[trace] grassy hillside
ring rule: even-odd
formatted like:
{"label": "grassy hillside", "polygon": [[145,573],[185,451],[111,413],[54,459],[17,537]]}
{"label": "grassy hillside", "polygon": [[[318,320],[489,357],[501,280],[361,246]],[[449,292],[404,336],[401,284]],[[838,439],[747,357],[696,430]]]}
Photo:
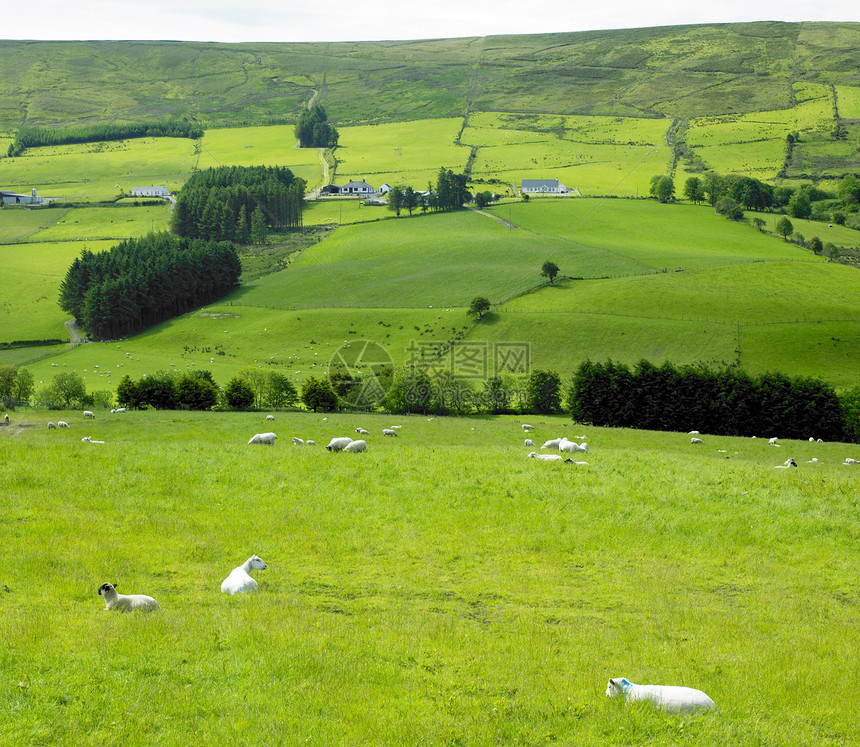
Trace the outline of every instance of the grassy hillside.
{"label": "grassy hillside", "polygon": [[468,110],[663,117],[687,117],[783,108],[790,104],[790,84],[799,81],[858,86],[856,55],[860,25],[851,23],[788,23],[766,22],[422,41],[295,44],[210,44],[182,42],[0,42],[4,73],[0,86],[0,131],[10,131],[23,122],[38,124],[192,117],[207,125],[253,125],[280,120],[292,121],[303,104],[318,89],[337,124],[452,116],[460,116]]}
{"label": "grassy hillside", "polygon": [[[592,428],[577,430],[562,418],[537,418],[536,442],[566,433],[587,435],[588,468],[527,460],[519,420],[404,417],[396,440],[380,435],[394,421],[385,416],[278,414],[273,424],[259,414],[127,413],[84,422],[79,412],[56,412],[72,429],[47,431],[43,412],[0,429],[0,481],[17,486],[6,496],[0,530],[0,665],[11,684],[0,690],[0,732],[9,744],[93,745],[108,742],[183,742],[192,726],[196,741],[210,743],[297,740],[328,744],[677,744],[849,745],[860,740],[853,689],[833,684],[850,682],[859,659],[857,469],[840,465],[846,456],[860,457],[857,446],[787,442],[776,450],[764,440],[705,437],[703,447],[690,447],[688,435]],[[681,717],[608,700],[603,693],[609,676],[701,688],[717,702],[714,711]],[[163,609],[154,615],[107,613],[96,589],[109,580],[122,592],[152,594]],[[229,597],[218,590],[224,576],[254,552],[268,561],[255,596]],[[292,434],[324,443],[361,425],[370,431],[367,454],[336,454],[288,443]],[[246,446],[249,435],[272,428],[281,436],[274,448]],[[801,465],[789,471],[772,468],[790,455]],[[81,443],[84,434],[106,443]]]}

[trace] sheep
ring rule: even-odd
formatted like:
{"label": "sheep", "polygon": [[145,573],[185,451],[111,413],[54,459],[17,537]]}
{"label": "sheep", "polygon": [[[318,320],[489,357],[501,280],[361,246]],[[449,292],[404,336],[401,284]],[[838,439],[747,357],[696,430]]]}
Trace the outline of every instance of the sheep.
{"label": "sheep", "polygon": [[392,425],[391,428],[394,429],[401,429],[402,427],[402,425]]}
{"label": "sheep", "polygon": [[266,419],[267,421],[276,419],[275,418],[275,416],[271,414],[266,415]]}
{"label": "sheep", "polygon": [[559,448],[561,441],[567,439],[558,438],[554,439],[548,440],[540,447],[543,449],[555,449]]}
{"label": "sheep", "polygon": [[789,458],[784,464],[775,466],[775,468],[782,469],[786,469],[792,467],[797,467],[797,464],[793,458]]}
{"label": "sheep", "polygon": [[344,447],[343,451],[352,453],[363,452],[367,450],[367,445],[366,441],[362,440],[354,440],[356,441],[351,441],[348,445]]}
{"label": "sheep", "polygon": [[246,443],[251,444],[259,444],[274,445],[276,439],[278,438],[276,434],[272,432],[262,433],[256,434]]}
{"label": "sheep", "polygon": [[817,463],[819,462],[818,458],[813,457],[812,459],[807,461],[807,463]]}
{"label": "sheep", "polygon": [[777,437],[773,437],[768,440],[769,445],[775,446],[779,446],[781,445],[777,443]]}
{"label": "sheep", "polygon": [[524,439],[524,446],[530,447],[535,445],[534,444],[532,440],[527,438],[528,439]]}
{"label": "sheep", "polygon": [[291,441],[294,445],[298,445],[300,446],[305,444],[304,440],[300,438],[296,437],[292,437]]}
{"label": "sheep", "polygon": [[8,413],[4,413],[4,423],[5,425],[9,425],[10,419]]}
{"label": "sheep", "polygon": [[522,427],[523,431],[530,431],[534,430],[534,426],[529,424],[522,424]]}
{"label": "sheep", "polygon": [[563,461],[566,463],[570,463],[581,466],[589,466],[589,463],[584,461],[576,461],[570,458],[568,458]]}
{"label": "sheep", "polygon": [[843,465],[849,465],[856,464],[860,463],[859,461],[849,457],[846,457],[845,462],[844,460]]}
{"label": "sheep", "polygon": [[313,440],[307,440],[306,443],[307,446],[315,446],[317,445],[315,441]]}
{"label": "sheep", "polygon": [[86,418],[94,419],[95,418],[95,414],[91,411],[87,410],[83,410],[83,417]]}
{"label": "sheep", "polygon": [[57,427],[60,428],[70,428],[70,425],[65,421],[57,421]]}
{"label": "sheep", "polygon": [[105,442],[101,440],[93,440],[90,436],[86,436],[82,438],[81,437],[81,442],[85,442],[99,444],[104,444]]}
{"label": "sheep", "polygon": [[625,678],[610,678],[606,691],[607,697],[615,697],[622,695],[627,702],[646,700],[650,701],[656,706],[671,712],[680,713],[715,707],[714,701],[702,691],[694,688],[679,686],[647,685],[639,685],[632,683]]}
{"label": "sheep", "polygon": [[126,408],[125,407],[122,407],[118,408],[114,409],[116,410],[112,410],[112,412],[119,413],[124,413],[126,412]]}
{"label": "sheep", "polygon": [[221,583],[221,592],[233,595],[245,592],[256,592],[258,589],[258,583],[248,574],[252,570],[262,570],[267,568],[267,563],[257,556],[253,554],[245,563],[233,569],[225,580]]}
{"label": "sheep", "polygon": [[700,435],[700,432],[697,430],[691,430],[689,433],[688,431],[688,435]]}
{"label": "sheep", "polygon": [[571,453],[579,452],[588,453],[588,447],[587,442],[579,445],[574,442],[570,441],[563,437],[558,447],[560,452]]}
{"label": "sheep", "polygon": [[397,434],[396,430],[390,429],[383,429],[383,432],[382,430],[384,436],[392,436],[397,437],[398,434]]}
{"label": "sheep", "polygon": [[702,444],[703,442],[700,438],[694,437],[692,437],[690,442],[692,443],[690,444]]}
{"label": "sheep", "polygon": [[556,462],[557,461],[562,461],[565,459],[559,454],[537,454],[535,451],[528,453],[527,458],[539,459],[539,460]]}
{"label": "sheep", "polygon": [[48,422],[47,424],[47,428],[50,429],[56,429],[57,427],[56,423],[52,422]]}
{"label": "sheep", "polygon": [[349,437],[337,437],[331,439],[330,443],[325,447],[329,451],[339,451],[344,449],[353,440]]}
{"label": "sheep", "polygon": [[360,427],[355,428],[355,433],[365,435],[369,435],[368,431]]}
{"label": "sheep", "polygon": [[103,583],[98,590],[98,594],[102,595],[106,604],[105,610],[114,610],[124,612],[141,610],[142,611],[152,611],[161,610],[160,606],[154,598],[146,595],[125,595],[117,593],[116,588],[117,584]]}

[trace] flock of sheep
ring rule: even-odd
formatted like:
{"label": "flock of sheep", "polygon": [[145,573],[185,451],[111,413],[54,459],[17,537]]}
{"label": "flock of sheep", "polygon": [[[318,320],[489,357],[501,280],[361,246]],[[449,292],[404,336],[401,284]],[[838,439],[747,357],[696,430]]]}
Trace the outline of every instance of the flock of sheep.
{"label": "flock of sheep", "polygon": [[[330,442],[325,448],[330,452],[343,451],[353,453],[363,452],[367,451],[367,441],[362,439],[355,440],[348,436],[333,437]],[[254,434],[249,440],[248,444],[274,445],[279,436],[273,432]],[[295,436],[290,439],[295,446],[317,446],[316,442],[312,440],[304,440]],[[397,437],[397,430],[403,426],[396,425],[382,430],[383,436]],[[369,435],[369,431],[358,426],[354,431],[361,435]],[[268,415],[266,420],[274,420],[274,415]]]}
{"label": "flock of sheep", "polygon": [[[775,466],[775,469],[787,469],[793,467],[799,467],[794,458],[788,458],[784,463]],[[699,436],[699,431],[690,431],[688,435],[691,435],[691,444],[696,445],[705,443]],[[858,464],[858,461],[847,456],[842,465],[847,466]],[[777,437],[771,437],[768,441],[769,446],[781,447]],[[823,443],[822,439],[816,439],[811,437],[807,440],[811,443]],[[816,464],[820,463],[818,458],[814,457],[806,462],[812,464]],[[757,437],[752,436],[753,440]],[[721,449],[721,452],[726,451]]]}

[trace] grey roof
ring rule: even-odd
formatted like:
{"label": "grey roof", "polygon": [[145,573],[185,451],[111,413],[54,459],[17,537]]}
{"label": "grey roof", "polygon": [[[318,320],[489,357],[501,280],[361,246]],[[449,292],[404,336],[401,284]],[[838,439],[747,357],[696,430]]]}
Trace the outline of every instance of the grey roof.
{"label": "grey roof", "polygon": [[538,188],[543,187],[558,188],[558,179],[524,179],[522,182],[522,188]]}

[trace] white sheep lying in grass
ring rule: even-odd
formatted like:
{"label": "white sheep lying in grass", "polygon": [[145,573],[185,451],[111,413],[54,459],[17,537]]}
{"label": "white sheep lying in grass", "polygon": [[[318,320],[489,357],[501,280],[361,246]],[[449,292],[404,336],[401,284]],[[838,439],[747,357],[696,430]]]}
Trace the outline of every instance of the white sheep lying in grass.
{"label": "white sheep lying in grass", "polygon": [[222,593],[228,593],[232,595],[239,593],[250,593],[258,591],[258,583],[248,574],[252,570],[262,570],[267,568],[267,564],[262,559],[255,555],[252,556],[240,566],[232,570],[226,579],[222,582],[221,587]]}
{"label": "white sheep lying in grass", "polygon": [[87,410],[83,410],[83,417],[86,418],[94,419],[95,418],[95,414],[91,411]]}
{"label": "white sheep lying in grass", "polygon": [[317,445],[315,441],[313,440],[307,440],[306,443],[307,446],[315,446]]}
{"label": "white sheep lying in grass", "polygon": [[860,463],[859,461],[849,457],[846,457],[845,462],[844,460],[843,465],[852,465]]}
{"label": "white sheep lying in grass", "polygon": [[534,430],[534,426],[529,424],[522,424],[522,427],[523,431],[530,431]]}
{"label": "white sheep lying in grass", "polygon": [[85,442],[99,444],[104,444],[105,442],[106,441],[98,440],[94,440],[90,437],[88,436],[84,436],[86,437],[81,438],[81,442]]}
{"label": "white sheep lying in grass", "polygon": [[383,435],[386,436],[392,436],[397,437],[397,431],[392,429],[383,429]]}
{"label": "white sheep lying in grass", "polygon": [[369,435],[369,432],[361,427],[357,427],[355,430],[356,433],[365,435]]}
{"label": "white sheep lying in grass", "polygon": [[295,445],[304,445],[305,443],[303,439],[296,437],[292,437],[292,443]]}
{"label": "white sheep lying in grass", "polygon": [[605,694],[609,697],[623,696],[627,702],[645,700],[650,701],[656,706],[671,712],[686,712],[715,707],[714,701],[703,692],[697,689],[680,686],[646,685],[639,685],[632,683],[625,678],[610,678]]}
{"label": "white sheep lying in grass", "polygon": [[356,441],[351,441],[348,445],[344,447],[343,451],[354,453],[367,451],[367,445],[366,441],[362,440],[354,440]]}
{"label": "white sheep lying in grass", "polygon": [[336,437],[331,439],[330,443],[326,447],[327,450],[332,451],[340,451],[344,449],[353,440],[349,437]]}
{"label": "white sheep lying in grass", "polygon": [[589,463],[585,461],[576,461],[571,458],[568,458],[563,461],[566,463],[571,463],[575,465],[584,466],[589,466]]}
{"label": "white sheep lying in grass", "polygon": [[57,421],[57,427],[60,428],[70,428],[70,425],[65,421]]}
{"label": "white sheep lying in grass", "polygon": [[530,447],[534,446],[532,439],[528,439],[524,439],[524,446]]}
{"label": "white sheep lying in grass", "polygon": [[558,461],[562,461],[565,459],[559,454],[539,454],[535,452],[530,452],[526,457],[537,459],[544,461],[550,461],[554,462]]}
{"label": "white sheep lying in grass", "polygon": [[562,438],[558,447],[560,452],[567,453],[575,453],[579,452],[586,453],[588,452],[588,444],[586,443],[578,444],[565,438]]}
{"label": "white sheep lying in grass", "polygon": [[703,443],[702,439],[696,437],[692,437],[691,440],[691,444],[701,444]]}
{"label": "white sheep lying in grass", "polygon": [[781,465],[774,466],[775,468],[782,469],[786,469],[792,467],[797,467],[797,464],[793,458],[789,458]]}
{"label": "white sheep lying in grass", "polygon": [[276,434],[272,432],[256,434],[249,439],[248,444],[259,444],[274,445],[276,439],[278,438]]}
{"label": "white sheep lying in grass", "polygon": [[154,598],[146,595],[125,595],[117,593],[116,588],[117,584],[103,583],[97,593],[102,595],[106,604],[106,610],[129,611],[141,610],[146,611],[152,611],[159,610],[160,606]]}
{"label": "white sheep lying in grass", "polygon": [[567,438],[557,438],[555,439],[551,439],[546,441],[541,447],[541,449],[558,449],[561,442]]}

